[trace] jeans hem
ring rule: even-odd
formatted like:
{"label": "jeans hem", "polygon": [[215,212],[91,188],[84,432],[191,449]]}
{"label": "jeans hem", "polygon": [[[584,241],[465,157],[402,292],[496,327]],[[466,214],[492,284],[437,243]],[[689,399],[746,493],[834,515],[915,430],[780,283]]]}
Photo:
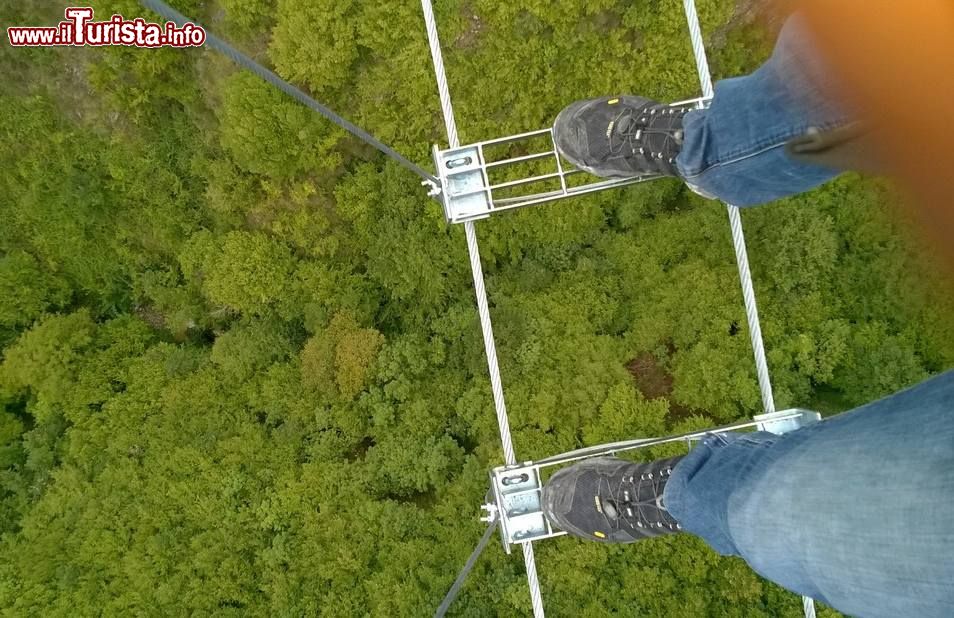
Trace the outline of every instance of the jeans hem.
{"label": "jeans hem", "polygon": [[688,173],[684,170],[677,159],[677,164],[684,179],[691,181],[699,178],[710,171],[747,160],[767,153],[784,146],[791,140],[804,134],[814,128],[824,132],[846,125],[854,121],[848,119],[841,119],[820,124],[805,124],[794,131],[790,129],[779,135],[765,140],[755,145],[726,155],[707,165],[699,171]]}

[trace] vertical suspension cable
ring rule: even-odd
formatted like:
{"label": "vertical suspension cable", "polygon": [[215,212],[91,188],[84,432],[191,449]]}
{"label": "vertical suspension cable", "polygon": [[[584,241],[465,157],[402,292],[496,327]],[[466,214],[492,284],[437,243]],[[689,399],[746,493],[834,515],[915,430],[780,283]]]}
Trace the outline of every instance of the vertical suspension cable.
{"label": "vertical suspension cable", "polygon": [[450,147],[454,148],[459,147],[459,137],[448,85],[437,28],[436,20],[430,0],[422,0],[422,6],[430,50],[437,83],[442,111]]}
{"label": "vertical suspension cable", "polygon": [[[466,222],[464,226],[484,343],[498,423],[506,464],[516,463],[498,363],[494,338],[475,227],[472,222]],[[422,0],[422,4],[430,47],[449,144],[452,149],[460,146],[459,138],[444,67],[435,18],[430,0]]]}
{"label": "vertical suspension cable", "polygon": [[772,413],[776,411],[773,394],[756,301],[747,253],[739,208],[731,205],[727,205],[734,247],[736,255],[748,323],[763,405],[766,413]]}
{"label": "vertical suspension cable", "polygon": [[[775,405],[761,330],[740,215],[738,207],[727,204],[730,223],[736,254],[744,300],[763,404],[766,413],[775,412]],[[704,98],[711,98],[714,92],[705,49],[702,37],[700,24],[694,0],[683,0],[689,28],[691,41]]]}
{"label": "vertical suspension cable", "polygon": [[[464,226],[477,302],[494,403],[504,455],[505,463],[514,464],[516,460],[505,402],[488,302],[475,227],[473,222],[466,222]],[[460,144],[451,144],[453,148]]]}
{"label": "vertical suspension cable", "polygon": [[684,8],[687,19],[693,51],[703,95],[704,99],[713,97],[713,86],[705,49],[701,31],[701,27],[694,0],[683,0]]}
{"label": "vertical suspension cable", "polygon": [[531,595],[531,600],[534,618],[545,618],[542,596],[536,568],[533,544],[530,541],[522,544],[524,562],[526,570],[528,584]]}
{"label": "vertical suspension cable", "polygon": [[[739,209],[735,206],[727,204],[728,212],[743,294],[763,404],[766,413],[771,413],[776,411],[762,335]],[[694,56],[704,97],[711,98],[714,92],[699,20],[694,0],[683,0],[684,9],[687,19]],[[806,618],[815,618],[816,614],[813,599],[804,595],[802,599],[803,611]]]}
{"label": "vertical suspension cable", "polygon": [[[496,414],[506,463],[511,464],[516,462],[498,363],[494,338],[474,222],[465,222],[464,226],[476,295]],[[453,148],[459,147],[460,143],[446,76],[433,8],[430,0],[421,0],[430,48],[449,145]],[[532,544],[522,543],[523,554],[534,617],[545,618]]]}
{"label": "vertical suspension cable", "polygon": [[816,618],[816,611],[813,598],[806,596],[802,597],[803,612],[806,618]]}

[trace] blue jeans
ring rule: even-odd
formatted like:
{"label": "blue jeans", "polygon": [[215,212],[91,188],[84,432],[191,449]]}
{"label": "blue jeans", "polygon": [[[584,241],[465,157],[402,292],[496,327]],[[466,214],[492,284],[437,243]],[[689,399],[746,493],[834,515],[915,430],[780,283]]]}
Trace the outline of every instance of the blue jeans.
{"label": "blue jeans", "polygon": [[[676,466],[663,496],[668,509],[686,531],[699,535],[721,554],[742,557],[757,573],[795,592],[823,601],[847,614],[868,617],[946,617],[954,615],[954,372],[948,372],[909,390],[783,436],[766,433],[713,435],[706,439]],[[709,109],[690,112],[684,120],[685,143],[676,163],[690,186],[700,192],[738,206],[756,205],[807,190],[834,177],[839,171],[792,161],[785,154],[784,143],[813,129],[823,130],[849,122],[850,116],[826,96],[828,75],[796,15],[785,24],[771,59],[751,75],[719,82]]]}
{"label": "blue jeans", "polygon": [[813,51],[813,44],[797,15],[788,19],[782,30],[771,58],[751,75],[719,81],[714,87],[714,96],[708,109],[689,112],[684,119],[684,143],[675,163],[688,185],[698,192],[737,206],[753,206],[805,191],[838,176],[839,170],[796,162],[785,154],[785,143],[812,130],[822,131],[845,124],[850,120],[850,115],[828,96],[830,75],[823,62]]}
{"label": "blue jeans", "polygon": [[847,614],[866,617],[949,617],[954,615],[954,370],[881,400],[781,436],[767,433],[712,435],[690,452],[674,469],[664,493],[666,507],[685,530],[704,538],[719,554],[741,556],[756,572],[792,591],[818,599]]}

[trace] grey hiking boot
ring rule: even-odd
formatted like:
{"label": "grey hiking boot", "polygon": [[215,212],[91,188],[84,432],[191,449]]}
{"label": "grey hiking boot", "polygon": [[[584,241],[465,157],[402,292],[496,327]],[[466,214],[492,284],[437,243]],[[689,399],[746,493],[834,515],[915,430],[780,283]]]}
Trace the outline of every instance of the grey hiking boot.
{"label": "grey hiking boot", "polygon": [[663,501],[663,489],[680,457],[645,463],[636,463],[613,457],[602,457],[584,460],[560,470],[550,478],[543,490],[543,511],[550,521],[571,535],[580,538],[608,543],[628,543],[679,531],[681,527],[666,510]]}
{"label": "grey hiking boot", "polygon": [[681,149],[683,141],[683,117],[693,106],[677,107],[669,106],[644,97],[623,95],[574,102],[560,112],[553,126],[554,141],[560,153],[578,168],[602,177],[629,177],[653,174],[680,176],[675,161]]}

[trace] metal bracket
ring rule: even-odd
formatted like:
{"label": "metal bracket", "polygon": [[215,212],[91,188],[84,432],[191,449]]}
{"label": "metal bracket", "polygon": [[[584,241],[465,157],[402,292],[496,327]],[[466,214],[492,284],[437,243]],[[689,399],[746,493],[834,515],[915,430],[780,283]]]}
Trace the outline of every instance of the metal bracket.
{"label": "metal bracket", "polygon": [[490,473],[492,492],[495,503],[491,506],[499,518],[501,538],[505,552],[509,554],[511,545],[560,535],[565,533],[554,529],[544,515],[542,509],[542,485],[539,466],[531,462],[494,468]]}
{"label": "metal bracket", "polygon": [[[781,435],[821,420],[820,413],[800,408],[797,408],[788,410],[766,414],[758,415],[752,418],[757,422],[756,428],[760,431],[765,431]],[[793,417],[791,413],[798,413],[799,416]]]}
{"label": "metal bracket", "polygon": [[790,409],[777,412],[754,416],[753,420],[696,432],[657,438],[643,438],[588,447],[537,461],[497,467],[491,471],[490,476],[492,502],[482,505],[489,515],[481,521],[492,522],[495,517],[499,518],[501,539],[505,551],[509,554],[513,545],[531,542],[563,535],[563,531],[553,528],[542,512],[542,493],[543,485],[541,471],[546,468],[563,465],[591,457],[604,456],[666,443],[684,441],[688,444],[712,434],[749,429],[783,434],[819,421],[821,417],[819,413],[804,409]]}

